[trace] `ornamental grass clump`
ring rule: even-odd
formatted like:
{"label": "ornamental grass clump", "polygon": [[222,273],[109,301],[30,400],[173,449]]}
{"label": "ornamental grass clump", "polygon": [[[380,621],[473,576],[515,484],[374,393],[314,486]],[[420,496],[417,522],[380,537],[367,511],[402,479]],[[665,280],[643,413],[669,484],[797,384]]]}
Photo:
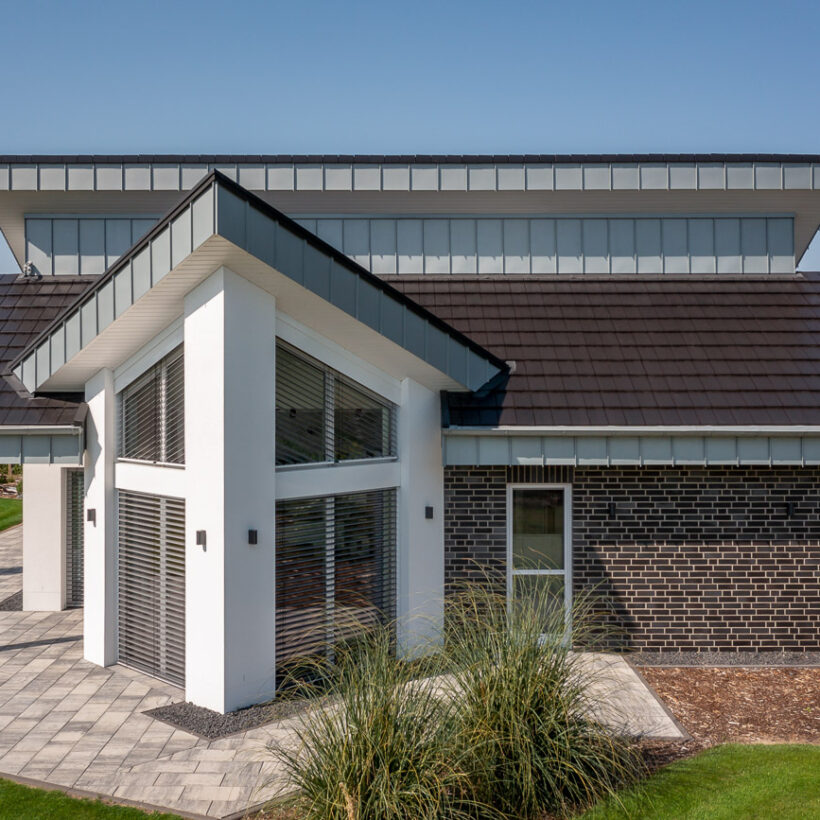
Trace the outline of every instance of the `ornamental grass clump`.
{"label": "ornamental grass clump", "polygon": [[[385,628],[373,632],[365,640],[335,649],[335,664],[316,666],[323,676],[320,686],[322,707],[303,711],[296,720],[293,741],[272,747],[272,751],[287,773],[290,788],[299,789],[294,803],[304,820],[426,820],[475,817],[468,794],[471,785],[461,764],[462,755],[453,744],[452,700],[441,696],[431,678],[418,678],[417,667],[396,659],[392,630]],[[304,695],[314,695],[317,685],[297,684]]]}
{"label": "ornamental grass clump", "polygon": [[[475,805],[486,805],[506,817],[531,818],[565,816],[634,780],[642,771],[639,759],[629,742],[596,720],[604,706],[594,697],[596,672],[588,657],[571,650],[568,638],[570,621],[562,608],[545,601],[521,601],[510,607],[505,598],[475,587],[453,598],[447,608],[445,650],[453,685],[453,741],[467,757],[464,764],[469,771]],[[572,643],[587,647],[605,637],[589,599],[577,602],[571,614]]]}

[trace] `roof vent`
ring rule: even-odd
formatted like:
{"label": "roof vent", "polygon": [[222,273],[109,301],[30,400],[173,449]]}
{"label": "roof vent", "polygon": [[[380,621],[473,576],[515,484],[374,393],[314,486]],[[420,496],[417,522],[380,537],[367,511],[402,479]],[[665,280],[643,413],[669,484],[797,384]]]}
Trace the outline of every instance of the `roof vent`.
{"label": "roof vent", "polygon": [[24,263],[22,267],[22,276],[27,279],[38,280],[42,278],[42,274],[37,269],[35,265],[29,260]]}

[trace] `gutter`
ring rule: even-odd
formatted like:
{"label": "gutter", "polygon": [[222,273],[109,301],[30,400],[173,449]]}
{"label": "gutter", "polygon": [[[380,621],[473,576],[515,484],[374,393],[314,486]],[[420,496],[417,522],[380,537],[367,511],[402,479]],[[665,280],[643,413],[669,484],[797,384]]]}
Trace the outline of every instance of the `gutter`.
{"label": "gutter", "polygon": [[811,435],[820,434],[820,425],[779,425],[763,426],[759,425],[737,426],[702,426],[688,425],[686,426],[515,426],[483,427],[452,426],[444,429],[443,434],[450,436],[564,436],[597,435],[601,436],[660,435],[725,435],[752,436],[761,435],[778,436]]}

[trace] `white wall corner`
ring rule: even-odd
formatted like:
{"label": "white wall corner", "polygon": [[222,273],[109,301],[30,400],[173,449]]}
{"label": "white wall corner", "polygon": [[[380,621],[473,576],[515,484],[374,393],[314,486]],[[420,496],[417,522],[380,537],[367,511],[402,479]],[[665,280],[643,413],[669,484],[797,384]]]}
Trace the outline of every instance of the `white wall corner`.
{"label": "white wall corner", "polygon": [[[398,636],[400,651],[407,656],[420,655],[436,647],[441,638],[444,603],[444,489],[441,433],[440,398],[438,392],[430,390],[410,379],[402,381],[402,398],[399,414],[399,459],[401,467],[401,486],[399,496],[398,596]],[[432,519],[425,517],[428,506],[432,508]]]}
{"label": "white wall corner", "polygon": [[66,570],[65,551],[65,470],[58,465],[44,464],[27,464],[25,468],[25,490],[23,497],[23,607],[24,611],[59,611],[65,608],[66,602],[65,574]]}
{"label": "white wall corner", "polygon": [[[117,660],[116,563],[117,548],[116,527],[116,508],[114,486],[115,436],[115,399],[113,373],[109,368],[100,371],[86,383],[85,398],[88,408],[85,466],[84,545],[84,658],[101,666],[113,664]],[[89,510],[93,510],[94,521],[88,521]]]}
{"label": "white wall corner", "polygon": [[[186,699],[223,713],[270,698],[275,692],[274,517],[275,481],[274,427],[275,423],[275,298],[228,269],[221,268],[186,296],[184,326],[185,355],[186,545]],[[206,549],[196,545],[196,531],[206,531]],[[258,545],[248,544],[248,530],[257,529]]]}

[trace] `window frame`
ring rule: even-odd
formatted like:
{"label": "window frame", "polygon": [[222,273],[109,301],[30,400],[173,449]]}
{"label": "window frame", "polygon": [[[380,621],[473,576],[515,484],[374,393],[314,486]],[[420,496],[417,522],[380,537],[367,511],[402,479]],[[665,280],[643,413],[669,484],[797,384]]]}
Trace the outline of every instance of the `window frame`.
{"label": "window frame", "polygon": [[[399,406],[389,399],[328,364],[302,350],[281,337],[276,337],[275,343],[277,358],[275,378],[278,378],[278,356],[280,347],[294,357],[321,371],[324,377],[322,406],[324,445],[324,460],[283,464],[275,464],[276,471],[283,471],[334,467],[363,464],[376,464],[398,461],[398,438]],[[344,459],[336,459],[337,437],[336,439],[337,386],[339,382],[361,393],[386,409],[390,416],[389,448],[393,450],[391,454],[371,457]],[[276,449],[278,429],[275,425],[274,436]]]}
{"label": "window frame", "polygon": [[[121,462],[166,467],[185,468],[185,449],[184,368],[184,344],[179,344],[146,369],[116,393],[116,461]],[[138,390],[148,382],[157,379],[156,407],[157,425],[155,446],[157,458],[138,458],[124,454],[126,431],[126,407],[129,393]],[[182,432],[181,461],[167,461],[169,442],[168,436],[169,428],[169,416],[168,395],[169,391],[168,374],[169,367],[181,359],[182,362]]]}
{"label": "window frame", "polygon": [[[514,577],[523,575],[563,577],[566,639],[571,636],[572,620],[572,548],[573,544],[572,523],[572,483],[514,483],[506,486],[506,594],[508,607],[513,606],[514,590]],[[564,567],[560,569],[515,569],[513,562],[514,495],[516,490],[555,490],[563,492],[563,505]]]}

